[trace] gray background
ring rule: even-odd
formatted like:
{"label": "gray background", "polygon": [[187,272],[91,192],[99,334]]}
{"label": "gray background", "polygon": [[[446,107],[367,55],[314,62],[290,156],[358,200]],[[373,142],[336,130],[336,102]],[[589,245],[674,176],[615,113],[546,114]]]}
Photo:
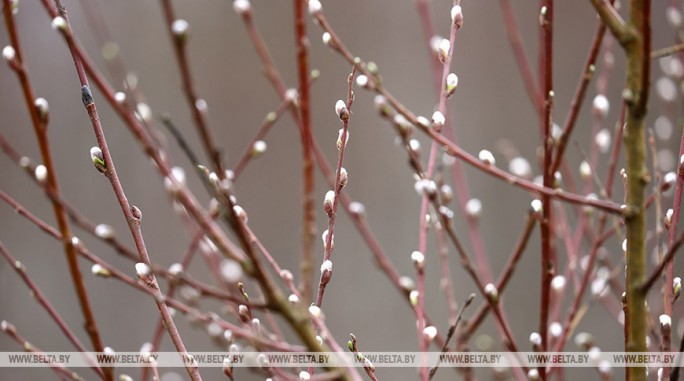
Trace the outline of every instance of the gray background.
{"label": "gray background", "polygon": [[[460,77],[459,89],[449,102],[460,145],[472,153],[486,147],[498,155],[500,168],[508,165],[496,147],[499,139],[508,139],[534,166],[539,127],[515,66],[497,1],[464,1],[465,26],[456,37],[453,69]],[[177,16],[191,24],[190,59],[198,93],[209,103],[209,121],[229,167],[234,165],[266,114],[280,102],[260,71],[260,64],[241,21],[228,1],[175,2]],[[108,183],[92,169],[87,150],[96,143],[80,100],[80,91],[70,55],[38,2],[23,0],[17,19],[26,59],[36,93],[50,101],[50,135],[63,194],[93,220],[114,225],[123,241],[133,245]],[[373,111],[373,95],[358,88],[351,121],[351,137],[344,163],[350,174],[348,194],[367,205],[369,223],[401,274],[414,275],[409,255],[418,245],[419,202],[403,149],[394,144],[394,131]],[[388,89],[415,113],[430,117],[435,104],[430,63],[414,1],[324,1],[324,8],[334,28],[354,54],[378,63]],[[336,227],[335,273],[323,303],[328,323],[337,339],[344,343],[349,332],[356,333],[363,350],[417,351],[414,315],[383,275],[374,268],[370,253],[343,212]],[[241,205],[249,212],[249,224],[284,267],[298,271],[301,230],[301,153],[297,130],[288,115],[268,135],[268,153],[251,163],[235,188]],[[180,85],[178,69],[157,1],[99,1],[128,70],[138,74],[140,88],[155,113],[169,111],[197,151],[200,147]],[[190,239],[171,207],[159,178],[127,130],[95,91],[105,131],[127,195],[144,213],[143,231],[153,261],[167,265],[179,259]],[[28,267],[28,271],[85,343],[89,341],[80,327],[81,318],[60,245],[4,205],[0,207],[0,240]],[[115,281],[92,277],[84,261],[83,269],[105,344],[119,351],[137,351],[150,337],[158,315],[150,299]],[[498,274],[520,233],[531,195],[468,168],[470,191],[484,202],[481,227],[493,272]],[[562,125],[597,22],[588,1],[556,1],[554,70],[556,102],[555,120]],[[311,66],[323,73],[312,89],[313,130],[330,161],[336,160],[335,142],[339,123],[332,110],[336,100],[344,97],[349,66],[320,42],[321,30],[310,22]],[[73,349],[40,307],[31,300],[23,284],[3,260],[0,264],[0,318],[13,322],[22,333],[43,349],[56,351]],[[527,337],[538,326],[539,237],[536,231],[504,300],[514,333],[521,347],[528,350]],[[254,1],[255,20],[288,87],[296,85],[292,4],[287,1]],[[0,129],[22,153],[36,159],[39,154],[15,75],[4,64],[0,69]],[[21,171],[4,156],[0,161],[0,188],[51,224],[56,223],[48,200]],[[621,350],[622,328],[599,306],[594,307],[577,329],[593,332],[604,350]],[[537,66],[538,2],[513,0],[530,62]],[[428,254],[427,308],[443,332],[447,324],[447,308],[439,286],[436,252],[431,244]],[[78,1],[66,1],[73,27],[88,52],[104,67],[97,44]],[[609,77],[610,114],[605,126],[611,128],[617,116],[624,61],[620,48],[614,45],[616,65]],[[675,37],[664,17],[665,0],[654,3],[654,48],[672,45]],[[191,327],[183,317],[175,319],[189,349],[216,350],[202,328]],[[100,256],[133,276],[133,265],[76,229],[76,233]],[[596,93],[592,84],[574,138],[589,150],[591,128],[590,101]],[[452,274],[459,303],[476,288],[460,267],[452,251]],[[448,35],[450,1],[433,1],[433,12],[439,33]],[[0,369],[2,379],[30,379],[53,376],[49,370]],[[660,113],[679,116],[678,103],[664,104],[654,95],[649,123]],[[494,350],[502,350],[490,318],[474,341],[482,343],[493,340]],[[414,370],[377,369],[379,378],[414,379]],[[170,144],[173,163],[189,168],[189,164],[174,144]],[[618,241],[610,240],[606,248],[615,263],[622,256]],[[194,174],[188,173],[190,184],[203,202],[209,201]],[[680,128],[676,128],[671,141],[658,141],[659,146],[676,150]],[[577,149],[570,144],[567,155],[574,169],[580,161]],[[0,336],[0,350],[19,350],[5,335]],[[317,172],[317,207],[327,189]],[[219,368],[202,372],[206,379],[221,379]],[[325,224],[322,208],[316,208],[319,233]],[[0,45],[8,44],[6,28],[0,29]],[[174,380],[185,372],[171,371],[164,376]],[[453,378],[453,370],[441,370],[442,379]],[[429,141],[418,135],[426,157]],[[206,276],[203,265],[195,264],[196,275]],[[457,229],[464,231],[460,213],[455,220]],[[92,379],[94,374],[82,369],[81,374]],[[654,317],[661,312],[655,300]],[[573,374],[598,375],[585,370]],[[661,75],[656,63],[653,76]],[[317,254],[323,251],[317,238]],[[578,350],[571,341],[568,350]]]}

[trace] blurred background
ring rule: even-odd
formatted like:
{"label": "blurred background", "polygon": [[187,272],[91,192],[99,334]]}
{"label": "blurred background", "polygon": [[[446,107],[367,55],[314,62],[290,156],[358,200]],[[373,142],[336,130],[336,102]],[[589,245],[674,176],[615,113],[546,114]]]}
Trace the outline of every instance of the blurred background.
{"label": "blurred background", "polygon": [[[472,154],[487,148],[497,156],[497,166],[508,169],[501,142],[513,147],[538,170],[539,125],[515,63],[497,1],[463,1],[464,26],[457,34],[452,69],[459,77],[459,86],[448,105],[459,144]],[[268,113],[281,103],[266,78],[240,17],[234,13],[231,0],[198,2],[175,1],[176,16],[190,22],[189,59],[198,95],[208,101],[208,121],[228,167],[233,167]],[[134,246],[108,182],[93,169],[87,152],[96,142],[80,99],[80,88],[69,52],[38,1],[21,1],[16,20],[35,93],[50,103],[50,136],[63,196],[95,222],[113,225],[122,241]],[[404,149],[395,143],[395,130],[375,112],[372,93],[357,88],[344,166],[349,172],[348,195],[365,205],[370,226],[402,275],[415,276],[409,253],[417,249],[420,202]],[[172,45],[158,1],[65,1],[75,35],[118,91],[124,84],[110,75],[83,4],[100,7],[127,71],[137,78],[137,87],[155,116],[167,112],[197,152],[202,151],[182,89]],[[343,211],[335,229],[334,276],[325,293],[324,308],[330,330],[341,344],[354,332],[363,351],[418,351],[414,314],[385,276],[375,268],[371,253]],[[431,56],[414,1],[346,1],[323,1],[324,11],[341,39],[355,55],[378,64],[388,90],[416,114],[429,117],[437,106],[431,71]],[[281,264],[298,275],[301,246],[301,150],[297,128],[286,114],[267,136],[268,151],[250,164],[235,186],[236,196],[249,215],[250,226]],[[129,200],[143,211],[143,234],[153,261],[167,267],[181,258],[191,239],[165,191],[163,182],[132,136],[95,88],[94,95],[112,154]],[[87,339],[61,246],[4,204],[0,206],[0,239],[26,266],[30,274],[84,343]],[[136,351],[151,337],[159,315],[151,299],[118,282],[92,276],[88,262],[81,265],[105,344],[119,351]],[[499,273],[520,235],[532,195],[466,167],[471,194],[483,202],[480,225],[493,274]],[[554,39],[555,121],[562,126],[598,22],[589,1],[557,1]],[[332,163],[338,154],[335,144],[340,123],[332,110],[337,99],[345,99],[349,64],[320,42],[322,31],[309,20],[310,66],[322,74],[312,87],[313,134]],[[32,342],[46,351],[74,350],[7,263],[0,260],[0,319],[10,321]],[[524,350],[530,350],[527,338],[538,326],[540,241],[536,230],[502,301],[517,341]],[[661,69],[676,65],[667,60],[653,65],[654,88],[648,121],[650,128],[661,115],[672,122],[658,128],[659,171],[674,171],[681,130],[681,69],[666,77]],[[297,87],[292,1],[253,1],[254,18],[288,87]],[[21,153],[38,161],[40,157],[16,75],[4,63],[0,68],[0,131]],[[4,156],[0,157],[0,188],[48,223],[56,225],[50,202],[21,169]],[[591,332],[603,350],[622,350],[622,328],[598,302],[588,312],[576,330]],[[439,261],[432,241],[427,256],[426,308],[442,334],[448,326],[448,308],[439,285]],[[512,1],[529,61],[537,68],[539,2]],[[576,176],[581,154],[574,141],[589,152],[593,140],[591,102],[596,93],[594,80],[591,85],[566,157]],[[611,108],[603,127],[614,130],[624,78],[624,58],[619,46],[613,45],[614,68],[605,76]],[[179,314],[175,319],[188,349],[201,352],[222,349],[209,339],[205,327],[191,324]],[[676,34],[666,18],[666,1],[653,1],[653,48],[676,44]],[[206,206],[209,199],[184,155],[169,136],[170,162],[185,168],[190,187]],[[133,276],[133,264],[76,228],[75,233],[98,255]],[[454,289],[459,304],[476,289],[450,248]],[[504,350],[490,317],[471,342],[471,349]],[[449,36],[451,1],[435,0],[430,5],[439,35]],[[0,379],[54,378],[49,369],[0,369]],[[328,188],[317,170],[316,197],[318,233],[328,224],[320,204]],[[415,370],[378,368],[379,379],[415,379]],[[619,240],[609,240],[604,248],[614,264],[623,258]],[[470,251],[463,214],[457,211],[455,226]],[[162,369],[163,381],[186,379],[184,370]],[[21,350],[8,337],[0,334],[0,351]],[[203,263],[189,269],[196,277],[211,282]],[[204,379],[224,379],[219,368],[203,370]],[[421,133],[413,134],[422,144],[424,163],[431,144]],[[604,154],[596,171],[603,181],[608,158]],[[436,378],[451,379],[458,373],[443,368]],[[240,378],[261,379],[243,369],[236,371]],[[7,29],[0,27],[0,45],[8,44]],[[583,369],[570,374],[598,377],[595,371]],[[681,307],[673,320],[681,335]],[[600,56],[596,75],[602,75],[604,54]],[[96,377],[87,369],[78,370],[88,380]],[[660,314],[660,303],[654,300],[653,317]],[[671,206],[671,192],[663,200],[664,208]],[[564,267],[565,251],[559,248],[559,260]],[[570,340],[566,350],[581,350]],[[493,377],[490,370],[481,371],[483,379]],[[322,243],[317,239],[316,253],[322,253]],[[614,200],[623,199],[619,185]],[[163,349],[172,349],[166,336]],[[202,303],[209,310],[219,306]]]}

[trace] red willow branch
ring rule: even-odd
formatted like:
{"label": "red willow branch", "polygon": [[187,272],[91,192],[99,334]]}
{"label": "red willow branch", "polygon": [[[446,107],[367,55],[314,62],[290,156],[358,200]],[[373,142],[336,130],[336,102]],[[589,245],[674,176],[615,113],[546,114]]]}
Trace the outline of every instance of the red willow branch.
{"label": "red willow branch", "polygon": [[174,51],[180,68],[182,83],[182,87],[190,107],[195,124],[200,136],[205,151],[216,172],[221,179],[225,178],[225,172],[221,157],[221,152],[215,145],[215,141],[207,121],[207,102],[197,96],[189,65],[186,48],[189,37],[189,25],[186,20],[176,18],[173,7],[170,0],[162,0],[162,7],[168,31],[173,41]]}
{"label": "red willow branch", "polygon": [[[128,225],[143,266],[135,266],[142,280],[146,282],[154,292],[155,303],[163,319],[167,330],[178,352],[184,355],[188,353],[176,327],[168,307],[164,302],[164,297],[160,289],[155,275],[150,272],[151,261],[142,235],[141,224],[142,213],[137,207],[130,205],[117,174],[115,165],[107,144],[104,133],[81,60],[71,44],[70,49],[82,89],[82,100],[90,119],[99,147],[98,151],[91,151],[91,155],[96,166],[105,176],[109,180]],[[53,24],[62,25],[58,28],[65,35],[71,35],[71,30],[66,12],[60,2],[56,0],[61,20],[57,19],[53,20]],[[197,367],[190,364],[184,364],[188,374],[193,381],[202,381]]]}
{"label": "red willow branch", "polygon": [[309,89],[308,85],[309,79],[309,68],[308,41],[306,25],[305,11],[307,0],[293,0],[295,17],[295,34],[297,58],[297,68],[300,93],[298,101],[301,124],[300,130],[303,155],[303,227],[301,272],[300,287],[304,300],[311,300],[312,294],[312,280],[314,264],[314,248],[316,229],[314,195],[315,197],[314,160],[313,155]]}
{"label": "red willow branch", "polygon": [[324,239],[325,243],[323,261],[315,305],[321,307],[326,286],[329,282],[333,274],[331,256],[334,245],[334,232],[336,216],[340,195],[342,188],[346,186],[348,179],[347,171],[342,167],[344,155],[349,135],[349,121],[351,112],[351,108],[354,100],[353,84],[356,68],[352,66],[352,70],[347,79],[347,98],[346,103],[342,101],[338,101],[335,107],[336,112],[343,126],[338,138],[337,145],[339,151],[335,181],[333,190],[326,193],[324,204],[324,208],[328,217],[328,227],[324,235]]}
{"label": "red willow branch", "polygon": [[[51,190],[58,197],[60,193],[55,167],[47,133],[48,123],[48,105],[46,100],[41,98],[36,99],[23,58],[22,49],[12,13],[10,0],[3,0],[3,15],[13,50],[13,58],[10,65],[19,78],[25,101],[39,146],[42,160],[47,173],[46,178],[47,188]],[[63,248],[66,255],[70,276],[76,292],[82,314],[85,321],[85,328],[96,351],[102,352],[104,347],[88,295],[71,240],[71,230],[65,210],[59,203],[52,201],[53,210],[61,233],[64,238],[62,242]],[[105,368],[102,375],[108,380],[113,380],[113,372],[111,368]]]}

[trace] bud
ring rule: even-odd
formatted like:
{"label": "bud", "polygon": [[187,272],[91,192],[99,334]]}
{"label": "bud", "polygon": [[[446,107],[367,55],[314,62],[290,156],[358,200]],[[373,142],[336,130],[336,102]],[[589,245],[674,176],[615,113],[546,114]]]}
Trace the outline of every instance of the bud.
{"label": "bud", "polygon": [[673,301],[676,301],[679,297],[681,293],[682,284],[681,279],[680,277],[675,277],[673,280]]}
{"label": "bud", "polygon": [[321,308],[315,305],[311,305],[308,309],[309,312],[313,317],[318,318],[322,318],[322,312]]}
{"label": "bud", "polygon": [[530,381],[535,381],[539,380],[539,373],[537,369],[535,368],[530,368],[527,373],[527,376]]}
{"label": "bud", "polygon": [[597,117],[601,119],[605,119],[608,114],[609,110],[609,102],[605,95],[599,94],[594,97],[593,103],[593,109],[594,113]]}
{"label": "bud", "polygon": [[147,264],[140,262],[135,264],[135,269],[138,276],[142,278],[147,276],[151,273],[151,269],[150,268]]}
{"label": "bud", "polygon": [[105,278],[109,277],[111,274],[109,270],[105,268],[101,265],[97,263],[92,265],[91,269],[91,273],[94,275]]}
{"label": "bud", "polygon": [[673,209],[671,208],[669,208],[666,212],[664,220],[664,224],[667,229],[669,229],[670,228],[673,214]]}
{"label": "bud", "polygon": [[558,338],[563,332],[563,327],[561,323],[557,322],[552,322],[549,326],[549,332],[554,338]]}
{"label": "bud", "polygon": [[310,376],[309,372],[305,371],[301,371],[299,374],[299,381],[309,381],[311,377]]}
{"label": "bud", "polygon": [[607,153],[610,148],[612,140],[609,130],[604,128],[597,133],[595,137],[595,143],[598,147],[601,153]]}
{"label": "bud", "polygon": [[40,165],[36,166],[34,172],[35,179],[40,183],[44,185],[47,181],[48,173],[47,169],[44,165],[40,164]]}
{"label": "bud", "polygon": [[239,15],[242,15],[246,13],[251,11],[251,5],[249,0],[235,0],[233,3],[233,7],[235,12]]}
{"label": "bud", "polygon": [[45,98],[39,97],[41,98],[37,98],[34,102],[34,106],[38,114],[40,120],[43,124],[47,124],[48,118],[49,106],[47,101]]}
{"label": "bud", "polygon": [[399,278],[399,285],[405,290],[409,291],[409,292],[415,289],[415,284],[412,278],[411,278],[407,276],[403,276]]}
{"label": "bud", "polygon": [[66,20],[62,17],[58,16],[52,19],[51,25],[52,29],[64,32],[67,30],[67,24]]}
{"label": "bud", "polygon": [[99,147],[95,146],[90,149],[90,153],[91,159],[95,167],[99,172],[104,174],[107,171],[106,164],[102,150]]}
{"label": "bud", "polygon": [[169,268],[168,270],[169,274],[173,276],[174,277],[178,277],[184,270],[184,268],[182,264],[178,263],[173,263]]}
{"label": "bud", "polygon": [[327,192],[326,193],[324,199],[324,211],[325,211],[327,215],[331,215],[333,212],[334,203],[335,197],[335,192],[331,190]]}
{"label": "bud", "polygon": [[234,211],[236,217],[240,219],[245,225],[248,221],[248,217],[246,212],[242,207],[238,205],[234,205],[233,208],[233,213]]}
{"label": "bud", "polygon": [[535,199],[531,201],[531,208],[533,212],[537,214],[541,214],[543,210],[543,206],[542,202],[538,199]]}
{"label": "bud", "polygon": [[528,179],[532,177],[532,169],[530,164],[528,160],[523,157],[514,157],[509,163],[509,171],[514,175],[523,178]]}
{"label": "bud", "polygon": [[387,98],[382,95],[379,94],[374,97],[374,104],[376,108],[381,115],[385,116],[389,115],[390,111],[388,103],[387,102]]}
{"label": "bud", "polygon": [[592,170],[590,164],[586,161],[583,160],[580,165],[579,170],[581,178],[585,181],[589,181],[591,178],[592,174]]}
{"label": "bud", "polygon": [[423,271],[424,267],[425,258],[423,253],[419,251],[413,251],[411,255],[411,259],[413,263],[419,271]]}
{"label": "bud", "polygon": [[661,326],[661,330],[666,331],[670,331],[672,323],[671,318],[669,315],[665,314],[661,314],[659,318],[660,326]]}
{"label": "bud", "polygon": [[249,323],[251,319],[251,315],[249,309],[246,305],[240,304],[238,307],[238,314],[240,318],[243,323],[247,324]]}
{"label": "bud", "polygon": [[189,30],[189,24],[186,20],[182,19],[178,19],[172,22],[171,29],[172,33],[179,42],[183,42],[187,39]]}
{"label": "bud", "polygon": [[234,260],[225,258],[221,262],[219,267],[221,277],[223,278],[226,283],[232,284],[236,283],[243,278],[243,272],[242,268],[239,263]]}
{"label": "bud", "polygon": [[417,290],[411,290],[409,294],[409,300],[412,306],[416,307],[418,303],[419,293]]}
{"label": "bud", "polygon": [[486,150],[481,150],[478,155],[479,160],[483,162],[487,165],[495,165],[495,159],[493,155],[490,151]]}
{"label": "bud", "polygon": [[416,153],[416,154],[420,152],[420,147],[421,147],[420,143],[421,142],[416,139],[411,139],[408,145],[410,150]]}
{"label": "bud", "polygon": [[535,348],[541,345],[542,343],[542,339],[541,335],[537,332],[532,332],[529,337],[529,340],[530,342]]}
{"label": "bud", "polygon": [[452,7],[451,12],[450,11],[452,21],[457,27],[459,30],[463,25],[463,15],[462,8],[460,5],[456,5]]}
{"label": "bud", "polygon": [[487,283],[484,288],[484,292],[488,299],[493,303],[497,303],[499,298],[498,291],[495,285],[491,283]]}
{"label": "bud", "polygon": [[294,304],[295,304],[299,303],[299,299],[300,300],[298,296],[294,294],[290,294],[288,298],[289,303]]}
{"label": "bud", "polygon": [[427,129],[430,125],[430,123],[426,117],[422,116],[417,116],[416,119],[417,122],[419,126],[420,126]]}
{"label": "bud", "polygon": [[434,181],[426,179],[420,179],[415,183],[414,187],[417,193],[421,196],[425,195],[429,197],[435,195],[437,191],[437,187]]}
{"label": "bud", "polygon": [[442,200],[442,204],[447,204],[451,202],[453,198],[453,191],[451,186],[447,184],[443,184],[440,188],[440,193]]}
{"label": "bud", "polygon": [[299,106],[299,94],[297,90],[298,89],[290,88],[286,90],[285,97],[289,102],[295,106]]}
{"label": "bud", "polygon": [[261,140],[256,140],[258,141],[255,141],[252,147],[251,154],[252,157],[257,157],[263,154],[267,149],[267,145],[265,141]]}
{"label": "bud", "polygon": [[327,242],[329,231],[327,228],[322,234],[321,238],[322,238],[324,249],[332,251],[334,248],[334,234],[332,235],[331,240],[330,246],[328,249],[327,244]]}
{"label": "bud", "polygon": [[338,117],[343,121],[347,121],[349,118],[349,112],[345,103],[343,100],[338,100],[335,105],[335,111]]}
{"label": "bud", "polygon": [[322,41],[324,45],[329,46],[330,46],[332,38],[330,34],[328,32],[324,32],[322,35]]}
{"label": "bud", "polygon": [[428,326],[423,329],[423,334],[426,339],[430,342],[435,338],[437,334],[437,330],[436,327],[432,326]]}
{"label": "bud", "polygon": [[347,145],[349,138],[349,132],[344,130],[345,129],[340,129],[338,133],[338,137],[336,145],[337,145],[337,149],[340,150]]}
{"label": "bud", "polygon": [[95,228],[95,235],[100,238],[106,240],[113,238],[115,233],[113,228],[109,225],[105,224],[98,224]]}
{"label": "bud", "polygon": [[445,116],[439,111],[435,111],[432,116],[432,125],[438,132],[444,126],[445,122]]}
{"label": "bud", "polygon": [[355,215],[359,216],[365,214],[365,207],[362,203],[354,201],[349,204],[349,212]]}
{"label": "bud", "polygon": [[340,188],[344,188],[347,185],[348,181],[348,174],[347,170],[343,167],[340,168],[340,173],[339,184]]}
{"label": "bud", "polygon": [[447,77],[446,82],[447,96],[451,96],[455,91],[458,85],[458,80],[459,80],[458,76],[454,73],[450,73]]}
{"label": "bud", "polygon": [[315,16],[319,14],[322,10],[322,6],[319,0],[309,0],[308,3],[308,7],[309,13],[313,16]]}
{"label": "bud", "polygon": [[332,267],[333,263],[329,260],[326,260],[322,263],[321,268],[321,281],[323,284],[327,284],[330,280],[332,276]]}
{"label": "bud", "polygon": [[14,62],[14,61],[16,57],[16,52],[14,48],[10,45],[8,45],[3,48],[2,52],[3,58],[6,62],[10,63]]}
{"label": "bud", "polygon": [[482,204],[480,200],[476,198],[473,198],[468,201],[465,206],[465,211],[469,218],[477,219],[480,215],[482,210]]}
{"label": "bud", "polygon": [[674,6],[669,6],[666,10],[666,16],[668,21],[671,25],[672,27],[677,28],[681,27],[682,23],[682,15],[678,8]]}
{"label": "bud", "polygon": [[557,292],[561,292],[564,288],[566,284],[566,280],[565,276],[561,275],[557,275],[552,279],[551,284],[552,289]]}
{"label": "bud", "polygon": [[114,96],[116,102],[121,105],[126,101],[126,94],[123,92],[116,92]]}
{"label": "bud", "polygon": [[442,39],[440,43],[439,42],[438,52],[438,56],[439,60],[443,63],[447,61],[451,48],[451,44],[450,40],[446,39]]}
{"label": "bud", "polygon": [[288,283],[293,281],[294,279],[292,272],[286,269],[282,269],[279,274],[282,279],[286,282]]}
{"label": "bud", "polygon": [[356,85],[362,88],[369,89],[370,87],[370,82],[367,76],[362,74],[363,75],[358,75],[356,78]]}

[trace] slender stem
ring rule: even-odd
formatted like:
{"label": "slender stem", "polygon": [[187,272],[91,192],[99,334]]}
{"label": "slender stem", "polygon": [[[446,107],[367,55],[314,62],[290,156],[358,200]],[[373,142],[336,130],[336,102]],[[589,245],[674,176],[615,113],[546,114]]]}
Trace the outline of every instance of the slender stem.
{"label": "slender stem", "polygon": [[[47,188],[59,198],[60,191],[55,167],[47,133],[48,123],[47,109],[41,117],[38,106],[34,104],[36,100],[23,57],[22,50],[11,9],[10,0],[3,0],[3,13],[10,40],[16,54],[14,67],[21,84],[25,102],[28,109],[36,138],[39,144],[41,156],[47,172]],[[67,214],[61,204],[53,200],[52,204],[55,217],[61,233],[64,238],[62,244],[67,260],[70,276],[76,292],[81,310],[85,321],[85,328],[96,351],[102,352],[104,347],[82,274],[79,267],[72,241],[72,235],[70,225],[68,221]],[[107,380],[112,381],[114,377],[112,368],[105,368],[102,375]]]}
{"label": "slender stem", "polygon": [[672,46],[659,49],[651,52],[650,58],[653,59],[657,59],[661,58],[680,52],[684,51],[684,43],[680,43]]}
{"label": "slender stem", "polygon": [[295,13],[295,33],[299,87],[300,91],[299,98],[299,105],[301,125],[300,131],[303,154],[303,227],[301,272],[300,287],[304,300],[311,300],[312,294],[312,280],[314,265],[314,246],[316,230],[315,219],[315,201],[314,162],[313,155],[309,89],[308,36],[307,38],[305,11],[307,0],[293,0]]}
{"label": "slender stem", "polygon": [[[332,207],[328,213],[328,227],[324,250],[323,261],[329,261],[331,257],[334,243],[333,243],[336,215],[341,191],[344,186],[341,182],[343,159],[348,138],[349,118],[354,98],[353,91],[353,83],[356,70],[353,66],[347,80],[347,90],[346,111],[341,112],[339,116],[342,121],[343,127],[338,143],[339,152],[337,166],[334,189],[333,187],[334,196]],[[332,270],[328,271],[322,271],[319,282],[317,296],[315,303],[320,308],[326,287],[332,275]]]}

